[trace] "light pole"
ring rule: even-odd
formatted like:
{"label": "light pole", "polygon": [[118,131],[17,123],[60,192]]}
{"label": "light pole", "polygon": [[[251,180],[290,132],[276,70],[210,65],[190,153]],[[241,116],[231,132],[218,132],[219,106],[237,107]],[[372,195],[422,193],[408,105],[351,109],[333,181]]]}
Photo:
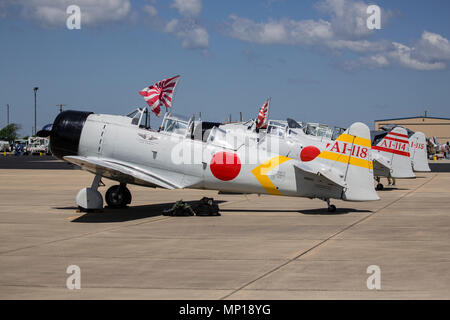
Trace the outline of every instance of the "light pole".
{"label": "light pole", "polygon": [[38,87],[34,87],[34,103],[35,101],[34,106],[34,135],[36,134],[37,130],[37,120],[36,122],[37,117],[36,98],[37,92],[39,88]]}
{"label": "light pole", "polygon": [[62,107],[67,105],[63,104],[58,104],[55,106],[59,106],[60,112],[60,114],[63,110]]}
{"label": "light pole", "polygon": [[9,104],[7,104],[7,125],[9,125]]}

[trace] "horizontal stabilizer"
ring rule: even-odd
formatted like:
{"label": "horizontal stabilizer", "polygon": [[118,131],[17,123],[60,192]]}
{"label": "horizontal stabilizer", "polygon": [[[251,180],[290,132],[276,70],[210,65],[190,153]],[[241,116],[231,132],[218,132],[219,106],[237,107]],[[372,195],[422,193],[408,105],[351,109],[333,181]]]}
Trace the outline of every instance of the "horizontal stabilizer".
{"label": "horizontal stabilizer", "polygon": [[338,174],[333,173],[331,169],[326,169],[322,167],[320,170],[314,171],[310,168],[302,163],[297,163],[299,164],[294,165],[297,170],[301,171],[302,175],[311,179],[317,183],[326,184],[330,186],[335,186],[345,188],[346,184],[344,180],[337,175]]}

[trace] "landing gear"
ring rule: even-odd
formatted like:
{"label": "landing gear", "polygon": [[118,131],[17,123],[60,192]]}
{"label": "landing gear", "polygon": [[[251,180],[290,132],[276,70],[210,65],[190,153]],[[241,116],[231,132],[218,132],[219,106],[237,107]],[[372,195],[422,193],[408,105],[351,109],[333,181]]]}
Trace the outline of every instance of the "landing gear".
{"label": "landing gear", "polygon": [[85,188],[79,191],[76,197],[76,203],[78,207],[82,210],[97,210],[103,208],[103,199],[101,194],[97,190],[101,181],[101,175],[95,175],[94,179],[90,188]]}
{"label": "landing gear", "polygon": [[382,185],[380,181],[381,180],[380,177],[376,177],[375,179],[377,182],[376,190],[380,191],[384,189],[383,183]]}
{"label": "landing gear", "polygon": [[125,207],[129,204],[131,203],[132,198],[131,194],[129,190],[124,183],[119,184],[121,185],[116,185],[109,188],[106,193],[105,195],[105,199],[109,207],[114,208],[121,208]]}
{"label": "landing gear", "polygon": [[336,210],[337,210],[335,205],[330,204],[330,199],[326,199],[325,201],[327,202],[328,208],[328,213],[329,211],[331,213],[336,212]]}

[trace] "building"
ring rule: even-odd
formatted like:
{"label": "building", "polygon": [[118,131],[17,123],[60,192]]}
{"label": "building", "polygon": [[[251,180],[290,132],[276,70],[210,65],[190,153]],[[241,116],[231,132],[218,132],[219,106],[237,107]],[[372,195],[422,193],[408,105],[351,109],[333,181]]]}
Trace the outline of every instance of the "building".
{"label": "building", "polygon": [[403,118],[389,119],[375,120],[375,130],[379,130],[383,126],[390,124],[393,124],[405,127],[413,131],[419,131],[424,133],[428,137],[436,137],[440,143],[445,143],[450,140],[450,118],[431,117],[425,116],[419,116],[415,117],[407,117]]}

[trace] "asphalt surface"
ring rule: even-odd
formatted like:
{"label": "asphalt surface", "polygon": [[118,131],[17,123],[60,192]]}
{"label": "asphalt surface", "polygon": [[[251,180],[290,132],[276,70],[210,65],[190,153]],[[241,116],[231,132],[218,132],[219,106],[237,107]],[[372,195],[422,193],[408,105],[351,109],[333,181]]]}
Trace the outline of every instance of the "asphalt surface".
{"label": "asphalt surface", "polygon": [[[215,191],[153,189],[130,186],[134,201],[129,208],[116,210],[106,208],[100,212],[78,213],[74,200],[79,189],[91,185],[93,176],[81,170],[18,170],[0,169],[0,299],[289,299],[450,299],[450,173],[423,173],[416,179],[397,181],[397,188],[388,188],[379,193],[380,201],[356,203],[333,200],[338,209],[336,213],[329,214],[323,201],[300,198],[248,195],[218,195]],[[213,197],[220,202],[221,217],[168,217],[162,215],[162,210],[171,207],[176,200],[195,201],[205,196]],[[367,288],[368,267],[379,266],[381,281],[379,291]],[[68,266],[79,266],[81,290],[68,290]],[[102,195],[114,182],[104,179],[106,187],[100,188]]]}
{"label": "asphalt surface", "polygon": [[34,169],[57,170],[70,170],[78,167],[61,160],[59,160],[49,155],[42,156],[36,155],[27,155],[21,156],[9,155],[5,156],[0,153],[0,169]]}
{"label": "asphalt surface", "polygon": [[436,162],[438,163],[429,163],[430,168],[432,171],[433,172],[450,172],[450,163],[446,163],[440,162],[442,163]]}

